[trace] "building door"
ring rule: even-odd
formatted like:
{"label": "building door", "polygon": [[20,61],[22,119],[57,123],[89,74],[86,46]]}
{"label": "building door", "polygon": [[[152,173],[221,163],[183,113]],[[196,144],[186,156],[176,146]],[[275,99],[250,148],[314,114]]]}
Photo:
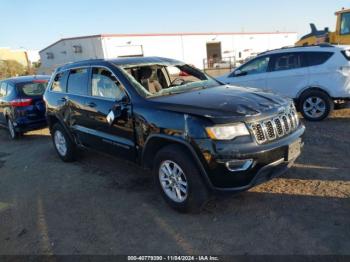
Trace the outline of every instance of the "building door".
{"label": "building door", "polygon": [[214,63],[217,63],[221,61],[222,59],[221,46],[221,42],[209,42],[211,43],[207,43],[207,54],[208,68],[212,68]]}

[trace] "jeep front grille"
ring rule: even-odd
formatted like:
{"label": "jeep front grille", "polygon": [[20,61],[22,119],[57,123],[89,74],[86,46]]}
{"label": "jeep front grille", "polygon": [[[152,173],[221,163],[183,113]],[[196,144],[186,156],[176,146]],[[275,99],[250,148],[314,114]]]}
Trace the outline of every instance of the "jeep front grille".
{"label": "jeep front grille", "polygon": [[275,117],[252,123],[248,125],[250,130],[258,144],[262,144],[267,143],[286,136],[296,130],[299,125],[299,121],[297,113],[293,105],[290,110],[286,110],[286,112],[282,113]]}

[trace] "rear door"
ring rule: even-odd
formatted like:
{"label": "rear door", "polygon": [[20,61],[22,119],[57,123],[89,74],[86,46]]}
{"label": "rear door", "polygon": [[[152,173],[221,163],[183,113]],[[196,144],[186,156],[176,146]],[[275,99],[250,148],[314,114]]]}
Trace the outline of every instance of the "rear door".
{"label": "rear door", "polygon": [[[61,72],[56,72],[50,86],[49,85],[47,92],[51,93],[49,94],[51,95],[45,95],[46,101],[48,105],[48,109],[54,111],[55,115],[57,111],[57,115],[61,120],[65,119],[66,112],[68,111],[68,105],[67,101],[68,97],[67,90],[67,80],[69,71],[63,71]],[[49,114],[54,112],[48,112]]]}
{"label": "rear door", "polygon": [[[129,99],[123,86],[112,71],[105,67],[96,66],[92,67],[89,94],[85,104],[86,116],[84,123],[85,127],[83,131],[89,138],[86,142],[90,147],[130,160],[134,160],[136,155],[135,153],[134,132],[132,117],[132,107]],[[111,121],[113,117],[116,121]]]}
{"label": "rear door", "polygon": [[266,81],[268,73],[267,72],[270,59],[270,56],[261,56],[250,61],[233,72],[224,82],[235,85],[246,87],[252,87],[262,89],[266,88]]}
{"label": "rear door", "polygon": [[271,61],[269,67],[269,73],[267,78],[266,89],[264,90],[268,91],[292,98],[296,97],[300,90],[309,85],[309,69],[307,63],[306,52],[289,52],[285,53],[276,54],[271,57]]}
{"label": "rear door", "polygon": [[79,139],[81,143],[85,144],[87,138],[85,135],[84,129],[86,122],[86,101],[88,93],[88,89],[90,72],[90,67],[80,67],[78,68],[70,69],[68,73],[67,86],[67,95],[65,98],[66,108],[64,117],[67,122],[66,123],[75,133]]}
{"label": "rear door", "polygon": [[[343,92],[338,92],[344,87],[344,83],[348,83],[347,79],[341,73],[339,60],[335,59],[329,63],[326,63],[336,54],[333,52],[327,52],[323,51],[321,52],[307,52],[307,56],[309,68],[310,76],[310,82],[309,86],[321,87],[325,90],[331,95],[335,95],[335,97]],[[344,58],[345,64],[344,62],[345,67],[343,68],[348,68],[348,64]]]}

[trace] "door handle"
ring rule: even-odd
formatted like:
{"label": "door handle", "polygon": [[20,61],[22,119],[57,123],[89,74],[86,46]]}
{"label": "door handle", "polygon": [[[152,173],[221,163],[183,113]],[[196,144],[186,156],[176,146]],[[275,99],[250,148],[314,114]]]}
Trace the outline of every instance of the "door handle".
{"label": "door handle", "polygon": [[89,107],[93,108],[97,106],[94,102],[90,102],[86,105]]}

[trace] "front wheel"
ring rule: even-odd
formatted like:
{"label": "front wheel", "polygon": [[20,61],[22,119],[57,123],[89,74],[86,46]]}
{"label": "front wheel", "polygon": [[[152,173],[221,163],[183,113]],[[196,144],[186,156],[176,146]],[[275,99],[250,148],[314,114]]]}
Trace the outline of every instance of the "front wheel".
{"label": "front wheel", "polygon": [[195,165],[191,156],[181,146],[175,145],[171,145],[160,150],[155,157],[154,174],[157,184],[165,201],[174,209],[181,212],[193,212],[195,213],[200,212],[201,209],[209,199],[209,193],[205,184],[202,179],[199,168]]}
{"label": "front wheel", "polygon": [[334,107],[334,104],[332,100],[328,95],[321,91],[316,90],[312,90],[308,92],[307,92],[301,96],[300,101],[299,107],[300,111],[304,117],[306,119],[310,121],[320,121],[326,118],[330,114]]}

